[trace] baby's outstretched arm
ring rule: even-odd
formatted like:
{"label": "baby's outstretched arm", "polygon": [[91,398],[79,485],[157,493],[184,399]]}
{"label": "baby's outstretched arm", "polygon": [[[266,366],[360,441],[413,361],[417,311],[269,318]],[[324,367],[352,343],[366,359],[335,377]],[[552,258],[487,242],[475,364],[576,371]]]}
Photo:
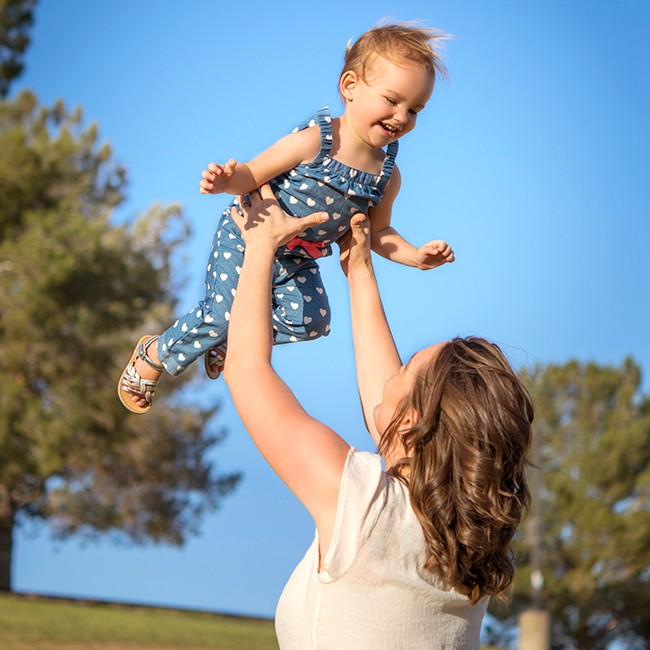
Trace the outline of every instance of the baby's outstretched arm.
{"label": "baby's outstretched arm", "polygon": [[407,242],[393,227],[388,227],[372,233],[371,239],[373,251],[392,261],[423,270],[429,270],[447,263],[455,262],[454,250],[443,240],[432,240],[418,248]]}
{"label": "baby's outstretched arm", "polygon": [[319,127],[315,126],[288,135],[282,138],[266,150],[247,163],[239,163],[233,159],[222,165],[210,163],[202,173],[202,179],[199,184],[201,194],[213,194],[226,193],[234,195],[247,194],[280,174],[289,170],[301,163],[312,160],[318,153],[320,146],[320,132]]}
{"label": "baby's outstretched arm", "polygon": [[455,260],[454,253],[450,246],[442,240],[432,240],[418,248],[409,243],[390,225],[391,219],[392,206],[401,186],[401,178],[398,168],[396,167],[387,186],[380,204],[369,211],[371,227],[371,246],[373,251],[392,261],[424,270],[432,269]]}

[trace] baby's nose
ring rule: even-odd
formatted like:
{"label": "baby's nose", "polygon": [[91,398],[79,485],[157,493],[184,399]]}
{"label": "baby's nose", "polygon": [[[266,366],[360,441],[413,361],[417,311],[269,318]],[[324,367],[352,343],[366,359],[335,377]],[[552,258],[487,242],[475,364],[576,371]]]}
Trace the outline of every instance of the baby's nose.
{"label": "baby's nose", "polygon": [[395,118],[400,124],[404,124],[408,121],[407,113],[406,111],[402,109],[398,109],[395,114]]}

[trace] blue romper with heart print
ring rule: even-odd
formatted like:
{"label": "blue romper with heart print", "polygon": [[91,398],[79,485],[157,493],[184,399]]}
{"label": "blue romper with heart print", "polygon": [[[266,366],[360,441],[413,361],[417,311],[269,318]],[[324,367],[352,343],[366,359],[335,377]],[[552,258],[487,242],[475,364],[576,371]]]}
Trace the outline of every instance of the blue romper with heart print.
{"label": "blue romper with heart print", "polygon": [[[397,140],[388,145],[380,175],[376,175],[349,167],[331,157],[332,131],[329,110],[325,107],[293,131],[315,126],[320,128],[321,140],[320,151],[311,163],[303,163],[271,180],[270,184],[282,208],[291,215],[300,218],[319,211],[327,212],[331,217],[326,223],[307,229],[277,251],[273,272],[273,331],[275,344],[307,340],[328,334],[330,327],[330,308],[316,259],[332,254],[331,245],[349,230],[351,217],[357,212],[367,213],[368,208],[379,204],[393,170],[398,149]],[[229,215],[233,200],[224,211],[214,238],[206,273],[206,295],[197,307],[175,322],[158,340],[158,355],[163,366],[172,375],[179,375],[195,360],[210,349],[226,342],[230,311],[243,261],[245,246],[238,228]]]}

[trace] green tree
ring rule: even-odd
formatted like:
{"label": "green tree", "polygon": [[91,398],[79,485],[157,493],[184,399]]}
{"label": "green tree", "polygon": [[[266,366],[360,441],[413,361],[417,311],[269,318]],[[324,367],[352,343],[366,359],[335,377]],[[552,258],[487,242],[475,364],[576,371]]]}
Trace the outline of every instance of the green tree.
{"label": "green tree", "polygon": [[37,0],[0,0],[0,98],[6,98],[11,82],[19,76],[23,70],[22,58],[29,44],[29,30],[33,23],[33,11]]}
{"label": "green tree", "polygon": [[27,91],[0,105],[0,589],[9,590],[13,526],[30,517],[49,519],[56,534],[114,534],[141,543],[149,540],[180,545],[196,529],[201,514],[233,489],[239,478],[237,474],[218,474],[208,453],[223,434],[210,428],[217,406],[193,405],[180,401],[178,392],[191,378],[165,383],[152,413],[141,417],[130,415],[117,401],[116,382],[134,344],[134,332],[156,331],[173,317],[177,288],[172,272],[189,231],[187,222],[178,206],[156,206],[127,224],[114,224],[113,210],[121,200],[126,173],[115,161],[108,145],[99,143],[97,126],[83,127],[81,111],[68,111],[61,102],[51,108],[40,107],[35,96]]}
{"label": "green tree", "polygon": [[[624,642],[627,648],[647,648],[650,640],[650,462],[650,397],[641,392],[641,369],[628,357],[619,368],[571,361],[562,365],[539,366],[524,374],[536,404],[535,432],[540,446],[541,569],[544,580],[542,591],[543,606],[551,613],[553,646],[557,648],[603,649],[616,640]],[[495,608],[496,614],[513,625],[513,615],[530,606],[530,538],[521,540],[522,557],[512,608],[507,612]]]}

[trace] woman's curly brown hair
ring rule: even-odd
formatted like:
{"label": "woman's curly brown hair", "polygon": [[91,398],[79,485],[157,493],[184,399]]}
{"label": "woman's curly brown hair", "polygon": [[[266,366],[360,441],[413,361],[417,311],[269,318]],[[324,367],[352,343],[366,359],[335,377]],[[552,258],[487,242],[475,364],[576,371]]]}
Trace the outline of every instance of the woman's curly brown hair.
{"label": "woman's curly brown hair", "polygon": [[[379,450],[384,454],[391,447],[396,435],[400,435],[406,455],[390,471],[408,485],[412,506],[422,526],[429,553],[425,568],[436,571],[446,586],[465,595],[474,603],[487,595],[506,601],[505,591],[511,583],[514,571],[510,543],[530,500],[525,471],[532,432],[533,407],[531,399],[498,346],[480,338],[454,338],[443,346],[426,369],[416,377],[412,391],[403,401],[380,443]],[[417,423],[406,433],[397,433],[400,421],[408,409],[414,409],[420,415]]]}

